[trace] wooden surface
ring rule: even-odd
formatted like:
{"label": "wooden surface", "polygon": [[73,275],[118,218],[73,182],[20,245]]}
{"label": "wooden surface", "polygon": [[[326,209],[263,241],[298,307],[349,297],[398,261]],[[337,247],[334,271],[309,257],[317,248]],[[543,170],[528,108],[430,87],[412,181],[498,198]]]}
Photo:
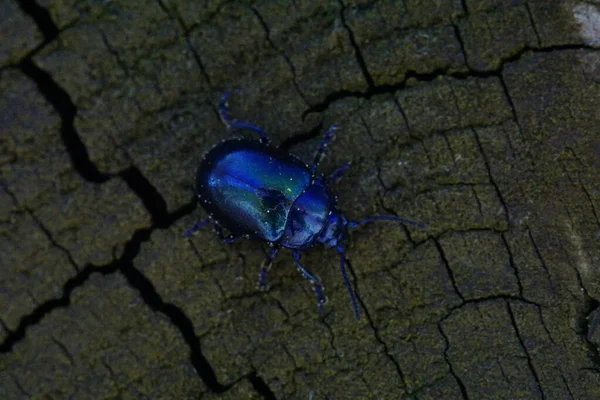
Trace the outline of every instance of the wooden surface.
{"label": "wooden surface", "polygon": [[[0,9],[0,399],[11,399],[593,399],[600,398],[600,243],[600,35],[598,2],[478,0],[192,2],[184,0],[139,1],[5,0]],[[259,243],[222,244],[209,228],[186,240],[183,232],[204,214],[194,201],[193,181],[202,153],[229,135],[217,117],[216,105],[223,90],[232,90],[231,114],[264,127],[276,142],[308,161],[331,122],[342,125],[320,169],[326,174],[350,160],[353,166],[334,188],[349,219],[392,213],[428,223],[427,233],[390,223],[371,224],[352,232],[346,253],[364,317],[355,322],[333,249],[316,248],[303,257],[304,264],[323,279],[329,302],[320,316],[310,287],[293,266],[289,251],[279,256],[269,276],[270,290],[264,294],[255,287],[263,252]]]}

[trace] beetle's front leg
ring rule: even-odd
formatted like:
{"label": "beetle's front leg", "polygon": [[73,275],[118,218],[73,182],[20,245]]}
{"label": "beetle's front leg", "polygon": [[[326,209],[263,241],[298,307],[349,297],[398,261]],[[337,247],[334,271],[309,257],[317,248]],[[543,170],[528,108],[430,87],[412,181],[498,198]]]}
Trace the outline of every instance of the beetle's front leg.
{"label": "beetle's front leg", "polygon": [[242,121],[232,118],[227,109],[228,107],[228,99],[230,94],[229,92],[225,92],[219,104],[219,112],[220,116],[225,124],[230,128],[239,129],[247,129],[256,132],[260,135],[260,142],[267,144],[270,144],[270,139],[265,131],[261,128],[250,123]]}
{"label": "beetle's front leg", "polygon": [[259,275],[258,286],[259,290],[264,291],[268,289],[266,280],[267,274],[271,267],[274,259],[280,250],[280,246],[277,245],[272,248],[263,261],[261,265]]}
{"label": "beetle's front leg", "polygon": [[358,321],[360,318],[360,310],[357,298],[352,286],[346,270],[345,263],[345,251],[344,247],[340,244],[338,244],[337,249],[340,256],[340,264],[341,270],[345,285],[350,296],[352,304],[353,309],[355,314],[355,317]]}
{"label": "beetle's front leg", "polygon": [[328,185],[332,183],[341,177],[349,168],[351,163],[349,162],[348,162],[341,167],[335,170],[326,180],[326,184]]}
{"label": "beetle's front leg", "polygon": [[320,312],[323,312],[323,305],[326,303],[327,299],[324,293],[324,288],[319,278],[304,268],[300,263],[301,252],[298,250],[294,250],[292,254],[297,268],[300,273],[308,280],[312,283],[318,300],[318,307]]}

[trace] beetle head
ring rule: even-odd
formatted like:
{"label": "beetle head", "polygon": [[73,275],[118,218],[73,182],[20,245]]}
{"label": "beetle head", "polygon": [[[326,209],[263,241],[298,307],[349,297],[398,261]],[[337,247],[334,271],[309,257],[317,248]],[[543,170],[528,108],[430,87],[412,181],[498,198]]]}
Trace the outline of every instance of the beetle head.
{"label": "beetle head", "polygon": [[347,235],[348,227],[348,221],[337,209],[332,209],[328,216],[323,229],[316,240],[324,245],[330,247],[336,247],[343,243]]}

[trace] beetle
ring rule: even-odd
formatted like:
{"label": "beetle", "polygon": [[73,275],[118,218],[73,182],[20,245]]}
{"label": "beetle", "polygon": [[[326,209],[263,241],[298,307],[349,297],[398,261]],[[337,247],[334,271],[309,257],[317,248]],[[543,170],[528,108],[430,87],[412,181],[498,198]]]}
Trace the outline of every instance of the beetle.
{"label": "beetle", "polygon": [[[299,272],[311,283],[316,294],[318,309],[322,312],[326,298],[321,280],[300,263],[301,253],[318,244],[336,248],[340,256],[340,266],[345,286],[350,296],[355,317],[360,319],[360,309],[346,270],[344,245],[349,229],[377,220],[391,220],[425,229],[424,224],[396,216],[374,216],[358,221],[349,221],[337,207],[337,199],[327,185],[341,177],[349,167],[349,163],[336,170],[327,178],[315,172],[337,128],[334,123],[326,132],[310,167],[295,156],[271,144],[267,133],[258,126],[232,118],[228,111],[228,91],[219,101],[219,115],[229,130],[249,130],[259,135],[257,139],[231,138],[216,145],[205,155],[197,171],[196,180],[196,193],[199,203],[209,215],[208,219],[195,223],[185,234],[186,238],[202,227],[211,224],[222,241],[231,243],[242,237],[268,243],[270,249],[260,268],[258,285],[260,290],[266,290],[266,275],[281,247],[291,249],[294,262]],[[224,236],[223,227],[230,231],[230,235]]]}

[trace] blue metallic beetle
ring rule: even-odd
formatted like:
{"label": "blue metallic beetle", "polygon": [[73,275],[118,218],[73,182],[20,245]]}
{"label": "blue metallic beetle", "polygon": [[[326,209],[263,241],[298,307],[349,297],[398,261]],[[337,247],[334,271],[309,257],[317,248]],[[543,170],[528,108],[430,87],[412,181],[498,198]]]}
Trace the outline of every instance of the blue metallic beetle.
{"label": "blue metallic beetle", "polygon": [[[229,93],[225,93],[219,104],[220,116],[229,129],[250,130],[259,134],[259,140],[253,140],[237,138],[224,141],[213,148],[206,154],[197,172],[196,189],[198,201],[211,217],[197,223],[186,232],[186,237],[207,224],[212,224],[221,239],[229,244],[242,237],[268,242],[271,248],[260,268],[259,279],[259,288],[266,291],[266,274],[281,247],[290,248],[298,271],[313,285],[321,312],[326,299],[321,280],[300,263],[301,252],[318,244],[336,248],[340,255],[340,266],[345,285],[349,293],[356,318],[360,319],[360,309],[345,268],[345,252],[344,243],[349,229],[375,220],[391,220],[423,228],[423,224],[395,216],[376,216],[358,221],[348,221],[336,207],[336,198],[326,186],[340,177],[349,168],[349,162],[327,178],[315,172],[337,127],[333,125],[326,133],[310,167],[291,154],[271,145],[267,133],[257,126],[233,119],[226,110]],[[232,232],[229,236],[224,236],[222,227]]]}

